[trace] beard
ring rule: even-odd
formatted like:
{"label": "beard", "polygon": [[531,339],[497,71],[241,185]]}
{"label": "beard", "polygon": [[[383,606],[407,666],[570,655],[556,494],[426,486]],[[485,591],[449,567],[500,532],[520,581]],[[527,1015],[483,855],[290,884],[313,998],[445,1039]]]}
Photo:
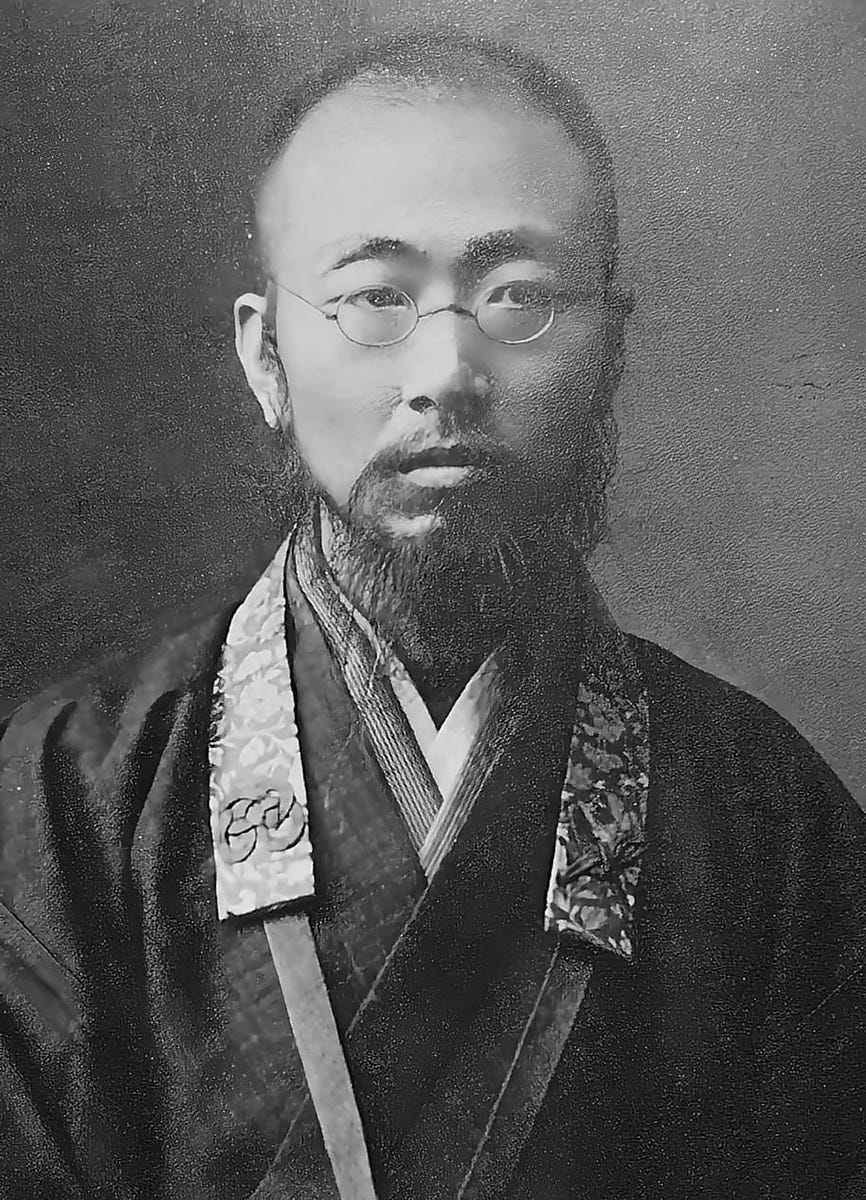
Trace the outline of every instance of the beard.
{"label": "beard", "polygon": [[572,432],[573,464],[566,476],[553,481],[532,463],[476,429],[460,429],[459,444],[484,461],[484,469],[464,485],[447,491],[434,505],[438,522],[421,535],[404,537],[391,532],[382,517],[401,465],[416,448],[409,442],[375,456],[360,473],[345,505],[339,505],[317,484],[287,431],[284,435],[284,471],[294,511],[322,504],[328,513],[332,536],[327,557],[335,575],[382,637],[399,648],[424,630],[425,658],[449,660],[484,628],[494,642],[503,629],[518,623],[552,620],[586,583],[586,564],[605,533],[607,488],[616,464],[617,432],[611,405],[612,390],[601,396]]}

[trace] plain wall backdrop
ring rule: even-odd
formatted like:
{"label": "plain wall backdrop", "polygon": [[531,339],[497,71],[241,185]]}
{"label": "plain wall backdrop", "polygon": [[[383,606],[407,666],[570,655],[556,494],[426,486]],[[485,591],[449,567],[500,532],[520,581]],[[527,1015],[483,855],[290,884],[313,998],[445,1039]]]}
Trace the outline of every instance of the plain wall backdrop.
{"label": "plain wall backdrop", "polygon": [[628,340],[628,373],[618,401],[622,462],[612,500],[611,538],[594,565],[605,595],[621,623],[759,695],[795,722],[866,801],[866,542],[864,442],[866,111],[866,5],[854,0],[710,3],[706,0],[376,0],[312,4],[249,0],[18,3],[3,14],[2,196],[3,231],[0,705],[6,707],[58,676],[118,648],[139,646],[207,596],[223,593],[274,545],[281,526],[274,453],[231,352],[230,300],[252,282],[244,257],[244,201],[256,135],[282,88],[332,46],[374,31],[437,22],[492,33],[540,52],[582,81],[612,144],[620,197],[624,267],[639,297]]}

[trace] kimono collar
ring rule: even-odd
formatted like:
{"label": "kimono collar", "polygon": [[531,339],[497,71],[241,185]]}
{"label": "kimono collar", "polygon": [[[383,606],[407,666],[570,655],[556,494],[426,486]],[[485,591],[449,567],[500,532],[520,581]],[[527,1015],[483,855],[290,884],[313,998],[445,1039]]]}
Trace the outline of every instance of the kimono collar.
{"label": "kimono collar", "polygon": [[[230,623],[215,684],[210,745],[210,819],[214,850],[218,918],[268,916],[288,905],[311,904],[316,896],[303,764],[295,718],[295,698],[286,638],[285,572],[290,538],[236,611]],[[623,635],[607,627],[585,667],[578,693],[544,913],[538,915],[547,930],[561,939],[587,942],[624,957],[631,958],[640,863],[644,847],[648,784],[648,720],[646,692]]]}

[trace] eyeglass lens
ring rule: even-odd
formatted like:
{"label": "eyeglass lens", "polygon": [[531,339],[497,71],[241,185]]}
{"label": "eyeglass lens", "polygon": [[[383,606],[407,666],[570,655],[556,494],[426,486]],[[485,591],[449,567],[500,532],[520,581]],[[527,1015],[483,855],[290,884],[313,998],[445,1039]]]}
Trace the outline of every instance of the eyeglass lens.
{"label": "eyeglass lens", "polygon": [[[537,337],[549,327],[553,319],[555,302],[548,288],[539,282],[518,280],[494,287],[482,296],[474,315],[480,328],[491,339],[505,343],[521,343]],[[343,298],[337,311],[337,322],[344,335],[354,343],[369,346],[385,346],[401,341],[413,331],[419,319],[417,307],[411,297],[399,290],[388,286],[378,285],[356,290]]]}
{"label": "eyeglass lens", "polygon": [[384,286],[364,288],[348,294],[343,298],[337,311],[337,321],[341,330],[348,339],[359,344],[371,346],[392,344],[403,339],[413,330],[418,319],[417,308],[410,297],[397,289]]}

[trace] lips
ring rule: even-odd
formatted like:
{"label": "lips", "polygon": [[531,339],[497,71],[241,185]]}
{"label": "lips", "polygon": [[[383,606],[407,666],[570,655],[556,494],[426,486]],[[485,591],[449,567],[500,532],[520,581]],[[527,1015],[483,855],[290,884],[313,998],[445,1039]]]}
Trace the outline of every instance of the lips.
{"label": "lips", "polygon": [[455,467],[478,468],[490,464],[490,455],[474,448],[458,445],[431,447],[401,458],[398,469],[404,474],[421,469],[430,468]]}

